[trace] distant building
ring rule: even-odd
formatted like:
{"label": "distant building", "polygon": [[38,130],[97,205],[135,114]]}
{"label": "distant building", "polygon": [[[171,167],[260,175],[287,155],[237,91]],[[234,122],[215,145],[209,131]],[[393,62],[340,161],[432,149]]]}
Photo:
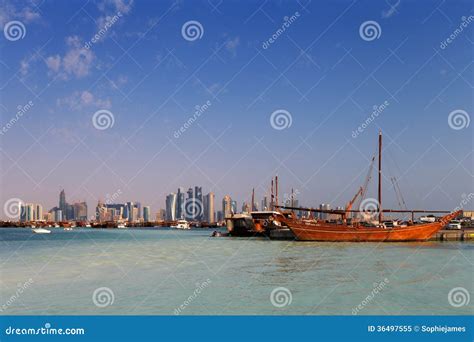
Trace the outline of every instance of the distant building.
{"label": "distant building", "polygon": [[185,195],[184,188],[180,187],[178,188],[177,197],[177,215],[176,213],[177,219],[184,219],[185,217]]}
{"label": "distant building", "polygon": [[171,221],[173,221],[177,219],[176,214],[177,210],[177,194],[173,193],[170,194],[166,196],[166,220]]}
{"label": "distant building", "polygon": [[157,212],[155,218],[156,216],[156,221],[164,221],[166,217],[166,210],[164,209],[159,209]]}
{"label": "distant building", "polygon": [[196,211],[194,216],[196,221],[203,221],[203,212],[204,214],[202,188],[203,187],[195,186],[194,193],[195,205]]}
{"label": "distant building", "polygon": [[208,222],[209,223],[215,223],[215,196],[213,192],[211,192],[204,196],[203,203],[204,210],[203,217],[204,221]]}
{"label": "distant building", "polygon": [[264,211],[268,210],[270,209],[268,204],[268,200],[267,196],[264,196],[263,200],[261,202],[261,210]]}
{"label": "distant building", "polygon": [[237,213],[237,202],[233,200],[231,202],[231,207],[232,213]]}
{"label": "distant building", "polygon": [[42,221],[43,219],[43,208],[40,204],[36,204],[35,207],[35,221]]}
{"label": "distant building", "polygon": [[85,202],[78,202],[73,204],[72,203],[73,211],[73,219],[76,220],[83,221],[87,220],[87,203]]}
{"label": "distant building", "polygon": [[222,215],[225,217],[231,216],[232,212],[232,200],[230,196],[229,195],[225,195],[222,201]]}
{"label": "distant building", "polygon": [[143,218],[144,222],[150,222],[150,207],[148,206],[144,206],[143,209]]}
{"label": "distant building", "polygon": [[63,220],[62,210],[61,209],[57,209],[56,211],[55,209],[54,216],[54,221],[57,222],[62,222]]}
{"label": "distant building", "polygon": [[250,213],[251,211],[251,209],[250,204],[249,204],[245,202],[243,202],[242,207],[242,212],[245,213]]}

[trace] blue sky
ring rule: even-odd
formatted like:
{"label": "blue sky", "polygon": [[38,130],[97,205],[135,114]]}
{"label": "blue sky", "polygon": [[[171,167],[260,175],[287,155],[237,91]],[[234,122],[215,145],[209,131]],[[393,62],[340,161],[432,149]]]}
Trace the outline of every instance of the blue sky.
{"label": "blue sky", "polygon": [[[408,207],[432,209],[452,209],[460,204],[464,195],[473,192],[473,126],[464,122],[472,117],[473,64],[473,10],[471,1],[318,1],[148,1],[102,0],[94,1],[1,1],[0,23],[3,30],[12,21],[20,21],[23,38],[14,40],[4,32],[0,38],[1,102],[1,199],[19,198],[26,202],[41,202],[47,209],[57,204],[60,186],[65,188],[69,200],[87,200],[90,214],[98,199],[121,191],[119,201],[139,201],[152,207],[152,212],[164,207],[164,196],[180,187],[202,185],[203,192],[214,191],[219,204],[224,194],[229,194],[240,203],[250,197],[252,186],[260,199],[268,190],[271,177],[277,173],[281,181],[281,196],[296,188],[301,205],[313,206],[323,202],[344,206],[363,182],[371,156],[375,151],[378,130],[384,131],[384,206],[398,208],[389,177],[397,177]],[[93,125],[93,115],[100,110],[110,111],[114,125],[100,131]],[[291,118],[291,126],[275,130],[270,120],[273,111],[285,110]],[[183,37],[182,26],[196,20],[202,27],[200,38]],[[360,26],[369,21],[377,22],[376,37],[360,35]],[[177,138],[173,135],[193,116],[197,106],[201,106],[211,103]],[[32,101],[33,105],[12,125],[5,127],[16,116],[17,108]],[[463,121],[454,130],[447,119],[452,112]],[[88,49],[83,46],[110,23],[109,27]],[[372,115],[373,119],[355,138],[353,132]],[[375,118],[373,107],[389,103]],[[263,47],[273,35],[275,41]],[[376,194],[372,185],[369,196]],[[454,39],[442,45],[451,35]]]}

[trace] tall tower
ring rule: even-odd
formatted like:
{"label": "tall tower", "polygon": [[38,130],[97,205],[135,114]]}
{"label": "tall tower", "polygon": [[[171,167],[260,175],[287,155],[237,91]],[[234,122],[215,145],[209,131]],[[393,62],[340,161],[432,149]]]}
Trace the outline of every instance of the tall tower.
{"label": "tall tower", "polygon": [[225,218],[231,216],[232,212],[232,200],[230,196],[229,195],[225,195],[222,202],[222,210],[224,217]]}
{"label": "tall tower", "polygon": [[204,210],[203,209],[204,215],[204,220],[208,222],[209,223],[215,223],[215,196],[213,192],[211,192],[204,196],[203,200],[203,204]]}
{"label": "tall tower", "polygon": [[59,209],[62,211],[63,215],[66,213],[67,206],[66,197],[64,189],[63,188],[60,192],[59,199]]}

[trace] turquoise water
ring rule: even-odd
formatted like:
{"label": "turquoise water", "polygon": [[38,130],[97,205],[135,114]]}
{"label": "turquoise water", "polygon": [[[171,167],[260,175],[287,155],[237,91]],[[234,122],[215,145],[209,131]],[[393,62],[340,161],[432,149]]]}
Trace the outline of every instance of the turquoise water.
{"label": "turquoise water", "polygon": [[[1,314],[112,314],[125,315],[136,314],[183,315],[278,314],[352,315],[356,311],[359,315],[474,314],[474,298],[467,299],[465,294],[461,294],[461,306],[455,307],[448,302],[448,293],[454,288],[461,287],[467,291],[467,295],[474,296],[473,274],[474,244],[458,242],[395,243],[322,243],[210,237],[211,230],[180,231],[169,229],[144,230],[140,229],[75,229],[72,233],[55,228],[51,234],[34,234],[28,229],[0,229],[0,302]],[[93,303],[94,290],[104,287],[110,289],[107,296],[100,298],[98,306]],[[270,296],[273,290],[280,287],[287,288],[275,298],[273,306]]]}

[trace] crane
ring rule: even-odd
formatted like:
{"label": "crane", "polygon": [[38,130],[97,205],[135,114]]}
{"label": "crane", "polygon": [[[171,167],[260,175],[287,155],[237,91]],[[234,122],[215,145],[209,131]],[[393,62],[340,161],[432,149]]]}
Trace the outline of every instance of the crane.
{"label": "crane", "polygon": [[347,203],[346,206],[346,215],[344,216],[348,217],[350,215],[350,211],[353,205],[359,196],[362,200],[364,198],[367,191],[368,185],[372,176],[372,172],[375,160],[375,155],[374,155],[371,160],[370,166],[363,185],[359,189],[352,199],[352,200]]}

